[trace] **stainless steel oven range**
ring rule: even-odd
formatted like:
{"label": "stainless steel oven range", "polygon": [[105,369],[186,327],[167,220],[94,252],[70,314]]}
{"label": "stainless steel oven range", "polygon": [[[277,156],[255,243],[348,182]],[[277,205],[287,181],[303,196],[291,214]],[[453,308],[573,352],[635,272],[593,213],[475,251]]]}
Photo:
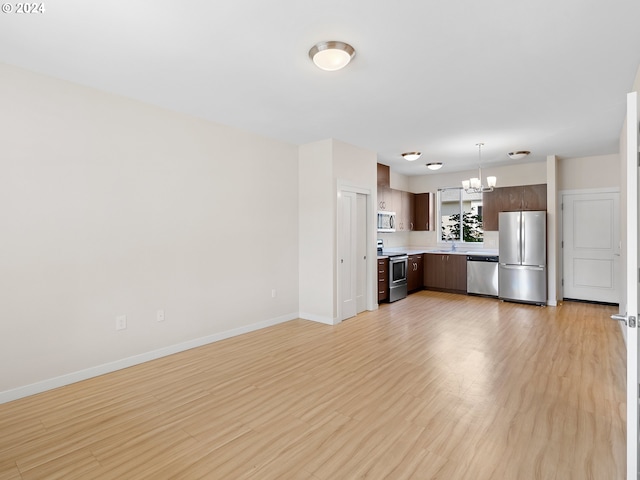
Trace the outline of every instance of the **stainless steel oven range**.
{"label": "stainless steel oven range", "polygon": [[385,251],[383,245],[382,240],[378,240],[378,254],[381,255],[388,256],[389,262],[389,302],[393,302],[401,299],[407,297],[407,280],[408,254],[400,252],[393,252]]}
{"label": "stainless steel oven range", "polygon": [[407,297],[407,277],[408,255],[404,253],[386,253],[384,254],[389,256],[389,302],[393,302],[401,299]]}

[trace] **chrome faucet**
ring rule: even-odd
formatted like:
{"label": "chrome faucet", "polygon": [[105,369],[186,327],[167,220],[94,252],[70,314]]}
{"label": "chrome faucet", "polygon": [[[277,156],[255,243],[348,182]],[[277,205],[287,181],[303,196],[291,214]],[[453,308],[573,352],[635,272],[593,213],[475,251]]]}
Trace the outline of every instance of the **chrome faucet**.
{"label": "chrome faucet", "polygon": [[454,240],[454,239],[451,233],[449,233],[446,238],[446,240],[451,240],[451,252],[456,251],[456,246]]}

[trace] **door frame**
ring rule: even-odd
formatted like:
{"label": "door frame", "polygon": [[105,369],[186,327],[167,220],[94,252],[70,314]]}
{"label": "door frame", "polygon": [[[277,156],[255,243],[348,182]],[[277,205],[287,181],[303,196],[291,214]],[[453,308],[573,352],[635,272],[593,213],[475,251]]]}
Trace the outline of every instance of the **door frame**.
{"label": "door frame", "polygon": [[[621,299],[620,310],[625,310],[626,321],[624,326],[627,350],[627,393],[627,419],[627,480],[637,480],[640,472],[638,426],[640,414],[638,401],[640,386],[638,358],[639,344],[637,321],[640,310],[638,303],[640,281],[638,277],[638,232],[639,228],[638,205],[639,166],[640,152],[638,112],[640,108],[640,103],[638,99],[638,92],[632,92],[627,95],[627,110],[625,130],[625,150],[622,154],[626,185],[625,195],[626,217],[625,225],[626,231],[624,248],[622,249],[623,259],[626,265],[625,280],[625,296]],[[634,317],[632,322],[630,316]],[[623,298],[625,302],[623,307]]]}
{"label": "door frame", "polygon": [[334,238],[335,246],[334,269],[335,273],[334,302],[336,314],[334,324],[341,323],[342,313],[342,303],[339,297],[341,289],[340,263],[339,240],[340,230],[339,232],[340,198],[342,192],[348,192],[358,194],[366,195],[366,214],[367,218],[366,235],[367,252],[366,273],[366,309],[370,311],[378,308],[376,285],[374,274],[377,264],[376,246],[373,240],[376,238],[377,212],[374,203],[376,199],[371,188],[363,187],[342,179],[337,179],[335,218],[335,234]]}
{"label": "door frame", "polygon": [[[559,206],[558,225],[559,238],[558,245],[560,248],[559,257],[560,279],[564,280],[565,276],[564,265],[564,248],[562,247],[564,240],[564,207],[564,195],[598,194],[599,193],[618,193],[621,202],[623,201],[620,187],[603,187],[601,188],[577,189],[560,190],[558,193]],[[559,282],[556,294],[557,298],[562,299],[564,298],[564,286],[562,281]],[[618,284],[619,298],[623,298],[620,296],[623,285]],[[621,225],[622,218],[619,218],[618,225]],[[621,162],[625,162],[625,159],[621,158]],[[621,240],[621,232],[620,231],[619,239]]]}

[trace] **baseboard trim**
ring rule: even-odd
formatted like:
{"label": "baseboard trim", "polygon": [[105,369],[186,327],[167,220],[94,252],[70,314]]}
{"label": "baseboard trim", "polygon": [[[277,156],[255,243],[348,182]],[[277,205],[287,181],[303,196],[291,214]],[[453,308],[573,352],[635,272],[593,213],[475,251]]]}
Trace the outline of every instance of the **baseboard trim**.
{"label": "baseboard trim", "polygon": [[613,306],[619,306],[619,304],[618,303],[606,302],[587,300],[583,299],[578,299],[568,298],[564,297],[562,301],[568,301],[580,303],[587,303],[596,305]]}
{"label": "baseboard trim", "polygon": [[329,325],[335,325],[339,323],[337,320],[330,317],[326,317],[309,313],[302,312],[301,311],[299,315],[301,319],[308,320]]}
{"label": "baseboard trim", "polygon": [[0,404],[8,402],[68,385],[84,380],[102,375],[133,366],[153,360],[236,336],[272,326],[299,318],[298,312],[296,312],[267,320],[183,342],[97,366],[63,375],[31,384],[2,392],[0,392]]}

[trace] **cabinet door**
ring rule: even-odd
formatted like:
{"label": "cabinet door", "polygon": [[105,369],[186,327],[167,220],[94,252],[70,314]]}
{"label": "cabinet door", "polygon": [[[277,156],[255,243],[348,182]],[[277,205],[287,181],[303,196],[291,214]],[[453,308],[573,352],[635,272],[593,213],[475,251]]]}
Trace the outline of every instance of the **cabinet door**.
{"label": "cabinet door", "polygon": [[522,203],[522,187],[517,186],[515,187],[502,187],[496,188],[491,192],[483,193],[482,199],[483,229],[486,231],[498,231],[498,223],[499,212],[512,211],[520,211]]}
{"label": "cabinet door", "polygon": [[415,290],[422,290],[424,286],[424,256],[419,254],[420,255],[415,255],[415,258],[416,280]]}
{"label": "cabinet door", "polygon": [[500,205],[499,202],[500,188],[496,188],[491,192],[482,193],[482,209],[483,231],[498,231],[498,217]]}
{"label": "cabinet door", "polygon": [[428,288],[440,289],[445,288],[446,259],[447,255],[433,254],[425,254],[424,265],[424,286]]}
{"label": "cabinet door", "polygon": [[391,197],[390,208],[386,209],[396,213],[396,230],[405,230],[402,214],[402,192],[394,189],[390,189]]}
{"label": "cabinet door", "polygon": [[377,189],[378,205],[378,210],[389,211],[394,211],[392,207],[392,202],[391,189],[386,187],[380,187]]}
{"label": "cabinet door", "polygon": [[404,230],[408,231],[415,230],[414,198],[415,196],[413,193],[401,191],[401,199],[402,207],[401,212],[402,216],[402,220],[404,224]]}
{"label": "cabinet door", "polygon": [[418,284],[416,262],[416,255],[408,255],[407,278],[407,290],[411,291],[416,289]]}
{"label": "cabinet door", "polygon": [[445,285],[445,289],[462,292],[466,292],[466,255],[447,255]]}
{"label": "cabinet door", "polygon": [[431,199],[431,193],[422,193],[420,194],[415,194],[414,199],[414,209],[415,213],[414,230],[419,231],[428,231],[430,228],[430,208],[434,207],[430,205]]}
{"label": "cabinet door", "polygon": [[533,211],[546,211],[547,207],[547,188],[546,184],[540,184],[536,185],[529,185],[523,186],[523,191],[522,210]]}
{"label": "cabinet door", "polygon": [[423,255],[419,254],[415,255],[410,255],[408,259],[407,286],[408,291],[415,291],[423,289],[424,283],[424,272]]}
{"label": "cabinet door", "polygon": [[381,187],[390,187],[390,167],[386,165],[381,164],[377,163],[377,185]]}
{"label": "cabinet door", "polygon": [[522,186],[516,186],[514,187],[505,187],[501,189],[499,211],[518,211],[522,210]]}

